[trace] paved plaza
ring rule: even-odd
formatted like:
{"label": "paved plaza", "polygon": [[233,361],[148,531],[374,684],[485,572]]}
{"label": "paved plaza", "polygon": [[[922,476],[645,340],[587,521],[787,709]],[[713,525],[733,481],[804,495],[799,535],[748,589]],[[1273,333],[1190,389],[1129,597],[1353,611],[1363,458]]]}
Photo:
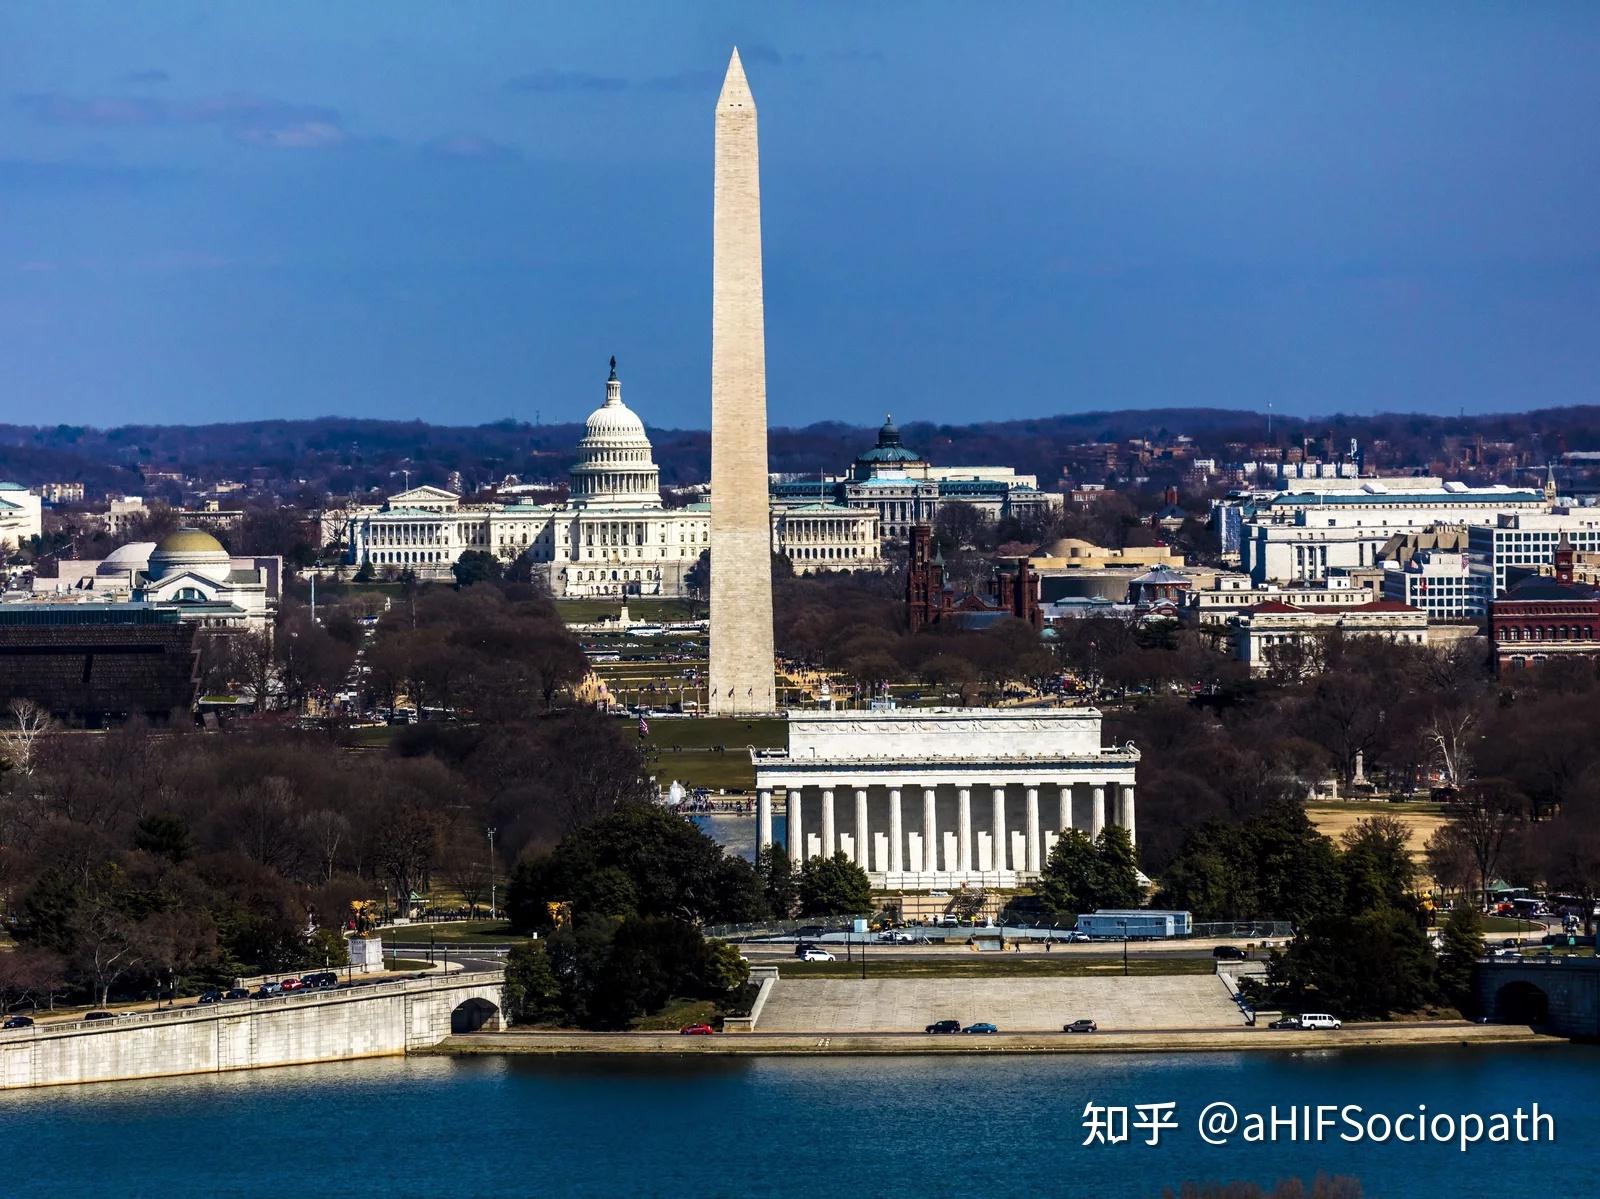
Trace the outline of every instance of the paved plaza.
{"label": "paved plaza", "polygon": [[835,979],[778,979],[758,1020],[757,1032],[870,1032],[919,1031],[940,1019],[992,1022],[1003,1031],[1057,1031],[1066,1020],[1092,1018],[1105,1030],[1240,1027],[1244,1020],[1221,980],[1216,975],[1127,978],[1120,976],[1104,978],[1041,978]]}

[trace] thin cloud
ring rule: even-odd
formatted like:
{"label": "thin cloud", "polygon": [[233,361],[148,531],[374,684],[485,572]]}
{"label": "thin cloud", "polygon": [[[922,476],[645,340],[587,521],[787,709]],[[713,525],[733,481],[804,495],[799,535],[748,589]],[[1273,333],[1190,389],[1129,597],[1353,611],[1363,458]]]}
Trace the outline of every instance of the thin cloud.
{"label": "thin cloud", "polygon": [[458,134],[435,138],[423,144],[422,150],[425,155],[436,158],[456,160],[494,161],[510,161],[521,157],[520,152],[512,146],[478,135]]}
{"label": "thin cloud", "polygon": [[161,69],[146,69],[131,72],[125,77],[125,81],[131,84],[142,85],[150,85],[166,83],[171,81],[171,76],[168,71]]}
{"label": "thin cloud", "polygon": [[288,102],[242,94],[234,94],[177,101],[148,97],[75,97],[57,93],[31,93],[14,96],[15,107],[39,123],[58,126],[102,128],[143,128],[207,126],[221,127],[232,139],[243,143],[283,149],[325,148],[342,144],[348,139],[337,110],[325,107]]}
{"label": "thin cloud", "polygon": [[552,68],[542,68],[536,71],[509,80],[505,86],[510,91],[537,93],[616,92],[625,90],[630,86],[629,81],[621,77],[605,76],[585,72],[560,70]]}
{"label": "thin cloud", "polygon": [[[722,69],[698,68],[667,74],[632,79],[623,77],[545,67],[508,80],[504,88],[514,92],[551,94],[584,92],[593,93],[617,93],[629,91],[672,93],[716,91],[723,79]],[[738,47],[741,58],[747,64],[776,67],[799,64],[805,59],[798,55],[785,56],[772,46],[756,44]]]}

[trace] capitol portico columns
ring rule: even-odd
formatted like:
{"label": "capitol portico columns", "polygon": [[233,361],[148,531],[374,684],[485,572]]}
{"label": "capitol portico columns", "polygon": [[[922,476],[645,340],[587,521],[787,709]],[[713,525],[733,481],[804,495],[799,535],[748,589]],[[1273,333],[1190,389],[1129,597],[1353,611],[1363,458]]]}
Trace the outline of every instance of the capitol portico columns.
{"label": "capitol portico columns", "polygon": [[1055,831],[1060,835],[1073,827],[1073,788],[1071,782],[1063,782],[1058,788],[1058,817]]}
{"label": "capitol portico columns", "polygon": [[928,873],[936,872],[938,868],[938,843],[936,813],[936,790],[932,787],[924,787],[924,798],[922,857],[921,870]]}
{"label": "capitol portico columns", "polygon": [[757,809],[758,813],[757,846],[758,852],[772,845],[772,790],[768,788],[758,791]]}
{"label": "capitol portico columns", "polygon": [[822,789],[822,857],[831,859],[834,855],[836,843],[835,824],[834,790],[830,787]]}
{"label": "capitol portico columns", "polygon": [[1134,814],[1134,787],[1131,783],[1121,787],[1122,799],[1120,810],[1120,825],[1126,829],[1130,843],[1136,843],[1135,821]]}
{"label": "capitol portico columns", "polygon": [[1106,806],[1105,802],[1106,798],[1105,786],[1097,784],[1092,789],[1091,818],[1091,825],[1090,834],[1091,838],[1098,838],[1105,827]]}

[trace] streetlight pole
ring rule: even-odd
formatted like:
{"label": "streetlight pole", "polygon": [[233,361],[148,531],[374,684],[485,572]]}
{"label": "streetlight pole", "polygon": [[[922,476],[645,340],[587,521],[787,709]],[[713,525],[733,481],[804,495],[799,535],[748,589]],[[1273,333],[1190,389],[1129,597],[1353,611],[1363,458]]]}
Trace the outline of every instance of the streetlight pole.
{"label": "streetlight pole", "polygon": [[1123,936],[1123,971],[1125,978],[1128,974],[1128,946],[1127,923],[1126,919],[1119,919],[1118,923],[1122,930]]}
{"label": "streetlight pole", "polygon": [[489,916],[492,921],[495,917],[496,901],[497,897],[494,849],[494,840],[497,830],[494,826],[486,829],[489,846],[489,866],[491,886],[491,898]]}

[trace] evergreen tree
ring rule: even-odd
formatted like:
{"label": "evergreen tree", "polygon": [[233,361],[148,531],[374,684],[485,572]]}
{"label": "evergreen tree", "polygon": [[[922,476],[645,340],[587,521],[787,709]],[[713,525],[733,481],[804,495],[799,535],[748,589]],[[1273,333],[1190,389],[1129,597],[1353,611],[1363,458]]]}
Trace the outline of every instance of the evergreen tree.
{"label": "evergreen tree", "polygon": [[1035,888],[1039,900],[1058,922],[1071,922],[1079,913],[1093,911],[1096,894],[1098,866],[1096,848],[1087,835],[1079,829],[1064,830],[1050,852]]}
{"label": "evergreen tree", "polygon": [[866,873],[841,851],[832,858],[813,858],[804,863],[798,877],[798,892],[800,911],[803,916],[864,915],[871,911],[871,889]]}
{"label": "evergreen tree", "polygon": [[1143,892],[1138,880],[1136,852],[1127,830],[1123,827],[1107,825],[1095,841],[1094,904],[1096,908],[1130,908],[1143,905]]}
{"label": "evergreen tree", "polygon": [[1437,981],[1442,998],[1465,1013],[1476,1007],[1472,984],[1474,963],[1483,952],[1483,920],[1475,907],[1463,903],[1452,912],[1442,931],[1442,948],[1437,959]]}
{"label": "evergreen tree", "polygon": [[756,870],[761,882],[764,900],[774,919],[785,920],[792,916],[799,901],[794,869],[785,847],[769,845],[762,848],[757,855]]}

